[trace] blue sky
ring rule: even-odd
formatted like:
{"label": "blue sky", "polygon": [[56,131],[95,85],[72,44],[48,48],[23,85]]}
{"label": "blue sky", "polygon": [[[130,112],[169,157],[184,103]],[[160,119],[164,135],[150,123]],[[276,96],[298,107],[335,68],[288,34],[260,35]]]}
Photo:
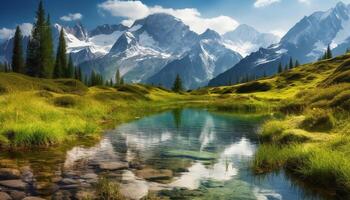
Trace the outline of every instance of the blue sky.
{"label": "blue sky", "polygon": [[[221,33],[229,31],[233,29],[239,24],[245,23],[250,25],[263,32],[271,32],[281,34],[285,32],[290,28],[304,16],[309,15],[315,11],[328,9],[335,6],[338,0],[143,0],[139,1],[105,0],[44,0],[45,7],[52,17],[52,21],[56,23],[67,24],[75,23],[76,20],[80,20],[88,29],[94,28],[96,25],[108,23],[113,24],[119,23],[130,24],[135,20],[155,12],[167,12],[180,18],[196,32],[201,32],[208,28],[212,28]],[[0,13],[0,40],[12,34],[12,31],[16,25],[26,23],[32,23],[34,20],[34,14],[39,0],[0,0],[1,4]],[[29,24],[23,24],[24,29],[30,27]],[[343,0],[344,3],[350,3],[350,0]]]}

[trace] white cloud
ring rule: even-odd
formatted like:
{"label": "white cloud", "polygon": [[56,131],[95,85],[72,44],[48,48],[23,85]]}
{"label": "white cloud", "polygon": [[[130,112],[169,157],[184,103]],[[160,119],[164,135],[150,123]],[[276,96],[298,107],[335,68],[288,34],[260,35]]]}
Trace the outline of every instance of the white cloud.
{"label": "white cloud", "polygon": [[311,0],[297,0],[301,3],[304,3],[310,5],[311,4]]}
{"label": "white cloud", "polygon": [[60,19],[63,21],[74,21],[82,19],[83,15],[79,13],[68,13],[70,14],[61,17]]}
{"label": "white cloud", "polygon": [[0,39],[7,39],[11,37],[12,37],[13,33],[14,35],[14,30],[12,29],[11,29],[4,28],[0,29]]}
{"label": "white cloud", "polygon": [[286,33],[286,31],[284,30],[276,29],[278,30],[273,30],[269,32],[279,37],[280,38],[282,38]]}
{"label": "white cloud", "polygon": [[265,7],[270,5],[274,3],[280,2],[282,0],[256,0],[256,3],[255,1],[254,5],[256,8]]}
{"label": "white cloud", "polygon": [[185,24],[189,26],[192,31],[199,33],[203,32],[209,28],[214,30],[221,34],[223,34],[227,32],[235,29],[239,24],[238,22],[230,17],[226,16],[219,16],[211,18],[206,18],[202,17],[200,12],[194,8],[175,9],[169,8],[165,8],[161,6],[148,6],[144,4],[140,1],[128,1],[112,0],[108,0],[98,5],[99,8],[110,13],[113,16],[122,17],[126,19],[121,22],[125,25],[131,26],[135,20],[143,18],[151,14],[158,13],[166,13],[174,16],[182,20]]}
{"label": "white cloud", "polygon": [[33,24],[29,23],[24,23],[20,25],[20,28],[22,32],[23,36],[27,36],[31,35],[32,30],[33,26]]}
{"label": "white cloud", "polygon": [[[15,32],[15,29],[1,28],[0,31],[0,40],[5,40],[10,38],[14,36]],[[31,35],[31,33],[33,26],[31,23],[24,23],[19,25],[23,36],[27,36]]]}

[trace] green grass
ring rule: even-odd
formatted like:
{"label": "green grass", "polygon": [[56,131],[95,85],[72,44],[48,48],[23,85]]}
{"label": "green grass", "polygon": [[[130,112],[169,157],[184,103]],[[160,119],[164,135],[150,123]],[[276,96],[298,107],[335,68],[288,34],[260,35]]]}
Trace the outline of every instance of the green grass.
{"label": "green grass", "polygon": [[314,63],[306,64],[274,76],[243,84],[211,88],[208,87],[186,93],[177,94],[160,87],[153,87],[140,84],[127,85],[114,88],[110,87],[96,87],[88,88],[78,81],[68,79],[56,80],[39,79],[13,73],[0,73],[0,146],[4,148],[15,148],[58,145],[65,141],[76,140],[82,138],[98,138],[100,132],[107,128],[123,122],[167,109],[183,107],[204,107],[214,110],[230,112],[258,112],[271,113],[279,111],[286,115],[282,118],[270,119],[261,127],[260,137],[263,144],[259,147],[252,164],[255,172],[262,173],[284,168],[301,179],[322,187],[338,192],[350,194],[350,135],[350,78],[350,53],[334,58]]}

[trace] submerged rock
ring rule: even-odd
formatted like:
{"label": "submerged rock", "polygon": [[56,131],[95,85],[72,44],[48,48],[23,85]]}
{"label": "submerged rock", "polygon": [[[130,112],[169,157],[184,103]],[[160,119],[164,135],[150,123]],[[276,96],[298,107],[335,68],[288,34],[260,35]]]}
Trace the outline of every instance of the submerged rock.
{"label": "submerged rock", "polygon": [[26,193],[22,191],[19,191],[13,190],[9,192],[9,193],[13,200],[21,200],[26,197]]}
{"label": "submerged rock", "polygon": [[129,164],[125,162],[104,162],[99,164],[99,168],[102,170],[111,170],[111,171],[115,170],[119,170],[128,169],[129,168]]}
{"label": "submerged rock", "polygon": [[0,181],[0,185],[10,188],[21,190],[25,190],[26,189],[28,185],[26,183],[19,179],[15,180],[8,180]]}
{"label": "submerged rock", "polygon": [[84,179],[98,179],[98,175],[93,173],[89,173],[89,174],[82,175],[81,178]]}
{"label": "submerged rock", "polygon": [[58,185],[54,184],[55,183],[43,182],[39,182],[35,184],[35,188],[37,193],[43,195],[49,195],[54,193],[59,189]]}
{"label": "submerged rock", "polygon": [[0,200],[12,200],[12,199],[10,195],[4,192],[0,192]]}
{"label": "submerged rock", "polygon": [[8,180],[21,178],[20,177],[21,174],[19,170],[10,168],[1,168],[0,171],[0,179],[3,180]]}
{"label": "submerged rock", "polygon": [[140,170],[139,169],[136,173],[137,176],[144,179],[153,181],[160,180],[167,180],[172,178],[173,176],[173,172],[170,170],[163,169],[159,170],[148,168]]}
{"label": "submerged rock", "polygon": [[22,200],[46,200],[42,198],[31,196],[29,197],[27,197]]}

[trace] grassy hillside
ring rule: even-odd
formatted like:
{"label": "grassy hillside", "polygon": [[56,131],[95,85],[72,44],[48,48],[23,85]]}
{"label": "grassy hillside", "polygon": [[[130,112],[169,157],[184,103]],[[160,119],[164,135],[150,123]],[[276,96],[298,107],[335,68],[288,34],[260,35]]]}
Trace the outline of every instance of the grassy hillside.
{"label": "grassy hillside", "polygon": [[262,126],[260,137],[263,144],[258,150],[252,165],[256,173],[262,173],[284,168],[304,181],[324,188],[327,193],[338,196],[348,195],[350,191],[350,80],[350,54],[343,56],[310,64],[304,65],[284,73],[268,78],[231,87],[212,88],[207,92],[216,94],[231,92],[245,96],[253,96],[260,99],[273,99],[278,102],[278,110],[286,115],[282,118],[269,120]]}
{"label": "grassy hillside", "polygon": [[108,126],[138,117],[142,114],[146,114],[158,111],[171,106],[172,102],[182,98],[183,95],[179,95],[160,88],[150,87],[139,85],[127,85],[116,88],[98,87],[88,88],[78,81],[72,80],[50,80],[33,78],[18,74],[12,73],[0,73],[0,147],[12,148],[54,145],[64,141],[82,138],[98,137],[100,131]]}

